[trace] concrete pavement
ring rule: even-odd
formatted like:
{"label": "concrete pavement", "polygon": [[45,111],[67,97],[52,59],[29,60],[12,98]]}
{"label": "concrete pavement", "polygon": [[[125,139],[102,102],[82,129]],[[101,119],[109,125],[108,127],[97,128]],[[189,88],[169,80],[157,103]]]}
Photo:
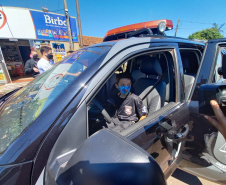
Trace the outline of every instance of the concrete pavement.
{"label": "concrete pavement", "polygon": [[217,183],[211,182],[207,180],[193,175],[182,170],[178,169],[167,179],[167,185],[218,185]]}
{"label": "concrete pavement", "polygon": [[35,78],[30,77],[26,78],[26,77],[24,78],[17,78],[12,80],[12,83],[4,84],[5,85],[0,85],[0,97],[9,92],[17,88],[22,87],[26,85]]}
{"label": "concrete pavement", "polygon": [[17,88],[22,87],[28,84],[30,82],[22,82],[18,83],[12,83],[4,85],[0,85],[0,97],[9,92]]}

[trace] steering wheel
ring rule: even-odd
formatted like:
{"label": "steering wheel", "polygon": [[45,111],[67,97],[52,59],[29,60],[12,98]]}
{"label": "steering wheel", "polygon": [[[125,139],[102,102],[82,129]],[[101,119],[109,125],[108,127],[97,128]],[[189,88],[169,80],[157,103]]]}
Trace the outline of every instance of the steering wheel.
{"label": "steering wheel", "polygon": [[101,113],[104,117],[107,122],[110,123],[112,122],[112,119],[108,113],[103,107],[99,101],[98,101],[95,97],[92,101],[97,108],[101,111]]}

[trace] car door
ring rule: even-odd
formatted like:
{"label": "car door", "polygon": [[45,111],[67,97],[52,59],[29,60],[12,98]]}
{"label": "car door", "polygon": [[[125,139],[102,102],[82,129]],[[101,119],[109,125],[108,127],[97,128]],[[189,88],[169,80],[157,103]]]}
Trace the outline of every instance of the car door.
{"label": "car door", "polygon": [[199,103],[198,101],[200,97],[199,90],[200,86],[204,84],[209,84],[213,83],[218,84],[222,84],[224,80],[217,72],[218,68],[222,66],[222,55],[226,46],[226,39],[218,39],[216,40],[210,40],[206,45],[200,67],[197,75],[195,84],[193,87],[193,92],[190,96],[189,103],[189,108],[191,117],[189,122],[191,130],[188,135],[183,156],[183,160],[180,165],[180,167],[189,172],[200,176],[207,179],[220,183],[226,183],[226,175],[225,177],[226,169],[226,145],[225,140],[219,131],[201,115],[199,113]]}
{"label": "car door", "polygon": [[[154,158],[161,168],[166,178],[170,176],[176,168],[181,159],[181,153],[183,149],[185,139],[187,134],[189,130],[187,123],[189,117],[189,113],[187,105],[184,101],[184,88],[182,78],[183,80],[183,70],[180,55],[178,48],[176,44],[171,44],[172,50],[168,50],[171,52],[165,52],[165,55],[169,63],[169,72],[172,78],[169,85],[174,91],[172,98],[170,94],[168,100],[166,97],[166,104],[143,121],[139,122],[139,125],[134,125],[129,129],[123,132],[121,134],[145,150]],[[162,51],[168,51],[163,46]],[[168,42],[168,46],[170,49],[170,45]],[[171,89],[166,89],[169,91]]]}
{"label": "car door", "polygon": [[[89,158],[78,159],[77,156],[75,161],[71,159],[78,154],[77,152],[80,145],[84,141],[89,143],[89,140],[97,135],[101,137],[103,141],[110,141],[107,136],[102,136],[101,133],[107,133],[97,130],[94,134],[90,135],[88,134],[89,128],[88,116],[90,102],[92,101],[106,82],[113,74],[117,68],[133,58],[133,57],[147,53],[151,55],[158,53],[162,53],[166,55],[166,60],[171,64],[169,68],[171,81],[170,85],[174,86],[172,93],[174,98],[173,100],[167,99],[168,102],[161,108],[145,119],[120,133],[121,141],[128,140],[136,148],[140,148],[146,152],[160,167],[164,174],[165,178],[172,174],[181,159],[181,154],[186,136],[189,130],[187,123],[189,117],[189,113],[186,102],[184,100],[183,79],[183,71],[178,46],[174,43],[168,43],[154,44],[147,43],[125,48],[123,52],[119,53],[114,57],[110,59],[108,63],[99,70],[90,82],[84,95],[80,102],[82,102],[75,113],[73,120],[71,120],[62,133],[52,150],[45,172],[46,183],[54,181],[57,182],[57,180],[61,175],[67,171],[70,173],[68,169],[84,160],[89,162]],[[121,153],[123,146],[115,148],[114,147],[113,143],[109,142],[107,147],[101,148],[97,143],[93,142],[88,146],[97,146],[99,149],[99,153],[94,152],[95,147],[85,149],[92,155],[87,157],[95,157],[98,162],[103,164],[106,156],[105,153],[108,153],[110,158],[108,163],[113,163],[120,162],[120,158],[116,156],[130,156],[130,150],[126,150]],[[84,133],[87,129],[87,139],[84,137]],[[71,162],[72,166],[66,166]],[[128,157],[129,161],[134,159]]]}

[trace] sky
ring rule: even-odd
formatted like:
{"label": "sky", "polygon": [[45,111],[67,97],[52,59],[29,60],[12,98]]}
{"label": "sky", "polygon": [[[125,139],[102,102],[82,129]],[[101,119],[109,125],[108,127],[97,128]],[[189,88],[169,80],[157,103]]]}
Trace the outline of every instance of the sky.
{"label": "sky", "polygon": [[[211,0],[163,0],[159,1],[149,0],[79,0],[79,5],[82,29],[82,34],[87,36],[104,37],[107,31],[111,29],[127,25],[132,24],[154,20],[165,19],[173,20],[174,29],[166,32],[166,35],[174,36],[178,19],[180,19],[176,36],[186,38],[191,34],[197,31],[200,31],[207,28],[211,28],[213,23],[217,23],[219,27],[223,25],[221,34],[226,35],[226,24],[222,25],[226,22],[225,4],[226,4],[225,0],[219,0],[215,1]],[[5,6],[9,6],[27,8],[41,10],[43,6],[49,9],[50,12],[64,14],[64,9],[63,0],[0,0],[0,5]],[[76,6],[76,0],[67,0],[67,4],[70,16],[77,17]]]}

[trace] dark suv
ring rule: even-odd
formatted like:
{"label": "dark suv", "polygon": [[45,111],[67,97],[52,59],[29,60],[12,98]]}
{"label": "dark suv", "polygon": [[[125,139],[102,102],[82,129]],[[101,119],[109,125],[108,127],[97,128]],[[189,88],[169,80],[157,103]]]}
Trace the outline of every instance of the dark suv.
{"label": "dark suv", "polygon": [[[140,37],[105,42],[78,50],[35,79],[25,87],[1,98],[0,121],[1,128],[0,133],[1,140],[0,149],[0,184],[165,184],[165,180],[171,175],[178,166],[189,172],[219,183],[226,183],[225,141],[220,133],[199,113],[198,90],[202,84],[221,82],[221,76],[215,71],[221,66],[222,58],[222,51],[226,45],[226,39],[211,40],[206,43],[171,37],[145,35]],[[111,115],[106,108],[106,102],[114,90],[114,85],[116,81],[116,73],[131,73],[133,81],[133,92],[143,98],[144,104],[148,107],[149,113],[146,118],[136,123],[119,133],[113,131],[107,128],[106,122],[111,121]],[[148,65],[142,61],[148,58],[153,58],[157,61],[155,65]]]}

